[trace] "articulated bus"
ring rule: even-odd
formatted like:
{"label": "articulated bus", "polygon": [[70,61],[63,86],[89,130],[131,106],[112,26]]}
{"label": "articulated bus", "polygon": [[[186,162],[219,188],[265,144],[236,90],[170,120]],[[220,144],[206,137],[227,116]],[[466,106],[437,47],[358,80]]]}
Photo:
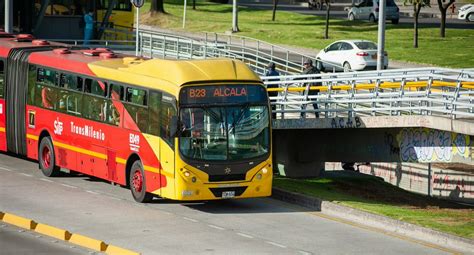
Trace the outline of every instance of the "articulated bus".
{"label": "articulated bus", "polygon": [[271,130],[268,98],[266,90],[258,76],[242,62],[228,59],[198,60],[177,60],[143,59],[116,54],[106,49],[79,50],[40,40],[32,40],[25,36],[12,37],[3,33],[0,38],[0,150],[38,160],[41,171],[48,177],[56,176],[62,168],[130,187],[132,195],[137,202],[145,202],[156,196],[177,200],[203,200],[270,196],[272,183]]}

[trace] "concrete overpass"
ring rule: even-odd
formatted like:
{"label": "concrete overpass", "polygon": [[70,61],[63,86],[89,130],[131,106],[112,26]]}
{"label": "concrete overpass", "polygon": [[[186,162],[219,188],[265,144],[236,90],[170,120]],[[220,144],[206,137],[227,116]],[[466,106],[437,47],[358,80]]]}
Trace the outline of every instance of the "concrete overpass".
{"label": "concrete overpass", "polygon": [[[275,171],[290,177],[317,177],[321,171],[340,168],[341,166],[331,162],[370,162],[370,166],[361,165],[359,170],[366,173],[380,176],[387,181],[407,189],[431,195],[437,195],[474,203],[474,70],[434,69],[416,69],[328,74],[300,76],[263,77],[269,92],[278,91],[278,96],[270,97],[277,117],[273,121],[273,127]],[[440,164],[451,164],[457,163],[457,169],[451,170],[440,167]],[[315,118],[315,113],[319,113],[319,118]],[[319,94],[309,93],[316,90]],[[303,112],[306,116],[300,117]]]}

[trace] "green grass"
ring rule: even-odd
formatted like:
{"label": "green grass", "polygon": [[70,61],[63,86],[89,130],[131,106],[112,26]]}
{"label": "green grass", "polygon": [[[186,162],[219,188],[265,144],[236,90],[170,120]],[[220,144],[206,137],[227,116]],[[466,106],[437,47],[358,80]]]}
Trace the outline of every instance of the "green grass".
{"label": "green grass", "polygon": [[[281,11],[277,11],[275,23],[271,21],[272,12],[268,10],[256,10],[239,6],[239,27],[241,32],[236,35],[247,36],[267,41],[271,43],[289,45],[317,49],[321,49],[336,40],[345,39],[360,39],[377,40],[377,25],[366,22],[350,22],[346,20],[330,19],[329,39],[323,39],[325,22],[324,18]],[[450,67],[474,67],[474,29],[447,29],[445,38],[439,38],[439,27],[422,27],[419,31],[419,48],[413,48],[413,28],[408,25],[397,25],[387,24],[386,41],[386,49],[391,60],[396,60]],[[197,2],[197,10],[192,10],[191,6],[192,2],[188,2],[186,22],[186,31],[201,32],[218,32],[222,33],[231,29],[232,23],[232,6],[205,2]],[[144,21],[148,24],[179,31],[183,31],[182,26],[183,4],[178,0],[169,0],[164,6],[169,15],[150,16],[144,14]],[[149,9],[149,5],[145,5],[141,10],[146,13]]]}
{"label": "green grass", "polygon": [[474,239],[474,207],[462,207],[456,204],[408,192],[386,183],[376,177],[338,176],[333,177],[310,179],[299,179],[275,178],[274,183],[275,187],[290,191],[312,196],[362,210],[415,224],[460,236],[467,238]]}

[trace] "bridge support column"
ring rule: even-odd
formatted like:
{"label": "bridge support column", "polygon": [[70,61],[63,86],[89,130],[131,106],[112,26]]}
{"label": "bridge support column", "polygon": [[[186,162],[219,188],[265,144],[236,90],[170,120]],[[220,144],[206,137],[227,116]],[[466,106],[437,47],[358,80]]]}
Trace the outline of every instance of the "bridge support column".
{"label": "bridge support column", "polygon": [[312,139],[304,139],[295,132],[294,133],[288,132],[282,132],[277,135],[274,134],[273,144],[274,162],[274,171],[280,174],[280,175],[295,178],[303,178],[318,177],[324,169],[325,162],[318,160],[313,148],[318,145],[311,142]]}

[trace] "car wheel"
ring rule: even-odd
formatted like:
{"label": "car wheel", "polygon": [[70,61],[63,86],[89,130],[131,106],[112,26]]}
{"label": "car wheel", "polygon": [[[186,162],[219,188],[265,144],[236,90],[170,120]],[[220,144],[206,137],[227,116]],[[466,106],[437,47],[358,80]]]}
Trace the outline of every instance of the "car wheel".
{"label": "car wheel", "polygon": [[57,176],[60,170],[60,169],[55,163],[55,154],[53,145],[50,137],[46,136],[41,140],[38,153],[39,157],[39,166],[43,174],[48,177],[52,177]]}
{"label": "car wheel", "polygon": [[467,15],[466,20],[469,21],[473,22],[474,20],[474,13],[471,13]]}
{"label": "car wheel", "polygon": [[370,14],[369,19],[370,22],[376,22],[375,17],[373,14]]}
{"label": "car wheel", "polygon": [[344,62],[343,66],[343,70],[344,72],[348,72],[351,71],[351,67],[349,63],[348,62]]}
{"label": "car wheel", "polygon": [[353,13],[350,13],[348,17],[348,18],[350,21],[354,21],[355,19],[355,17]]}
{"label": "car wheel", "polygon": [[399,23],[399,19],[393,19],[391,20],[392,24],[398,24]]}
{"label": "car wheel", "polygon": [[153,197],[152,194],[146,192],[146,180],[144,170],[141,161],[137,160],[133,164],[131,168],[130,177],[129,181],[130,185],[131,192],[134,199],[136,201],[140,203],[145,203],[151,201]]}

